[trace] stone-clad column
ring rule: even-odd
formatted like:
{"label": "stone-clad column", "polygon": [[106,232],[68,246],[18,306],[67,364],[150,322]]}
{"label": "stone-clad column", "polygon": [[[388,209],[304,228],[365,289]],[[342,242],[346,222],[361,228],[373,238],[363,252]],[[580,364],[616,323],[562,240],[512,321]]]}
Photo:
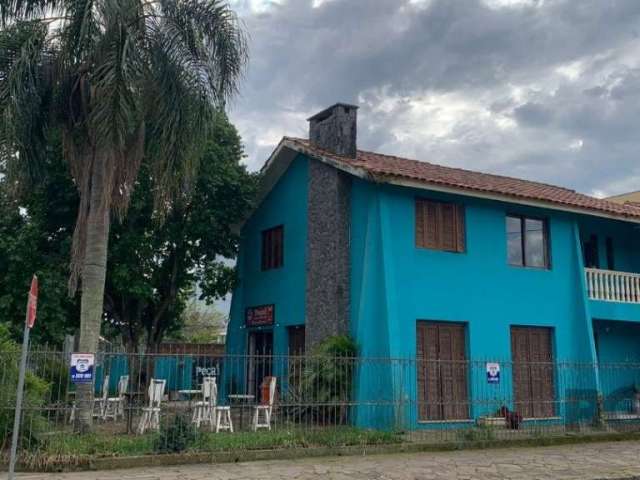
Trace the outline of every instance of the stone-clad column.
{"label": "stone-clad column", "polygon": [[306,274],[306,347],[308,352],[319,342],[329,336],[348,333],[350,280],[350,237],[350,202],[351,180],[349,175],[318,160],[310,159],[309,165],[308,212],[308,236]]}

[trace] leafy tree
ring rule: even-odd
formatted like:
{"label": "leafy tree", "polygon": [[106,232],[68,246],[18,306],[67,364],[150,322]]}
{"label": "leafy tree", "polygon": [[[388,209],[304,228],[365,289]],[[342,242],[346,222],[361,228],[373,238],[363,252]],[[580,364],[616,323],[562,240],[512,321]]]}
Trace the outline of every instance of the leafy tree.
{"label": "leafy tree", "polygon": [[182,324],[179,331],[171,336],[177,340],[194,343],[215,343],[221,335],[225,333],[228,322],[228,317],[222,312],[212,306],[206,307],[193,300],[187,304],[181,316]]}
{"label": "leafy tree", "polygon": [[32,274],[38,274],[40,286],[37,327],[32,331],[32,340],[38,343],[48,342],[60,346],[65,334],[75,332],[78,324],[78,301],[66,295],[66,282],[68,278],[68,263],[71,240],[78,202],[76,190],[64,167],[60,142],[50,141],[42,167],[46,177],[18,199],[10,191],[10,181],[0,168],[0,317],[6,324],[14,339],[20,342],[22,337],[27,295]]}
{"label": "leafy tree", "polygon": [[[230,7],[221,0],[0,0],[0,156],[24,188],[39,173],[50,130],[57,127],[62,131],[65,158],[79,193],[79,206],[72,244],[70,290],[72,294],[81,280],[80,349],[89,352],[97,351],[102,316],[109,232],[112,216],[125,214],[143,157],[148,160],[158,213],[173,214],[165,207],[168,199],[182,197],[196,169],[214,113],[236,90],[246,60],[246,44],[243,31]],[[92,422],[92,387],[86,384],[78,388],[78,429],[88,431]]]}
{"label": "leafy tree", "polygon": [[229,293],[235,279],[234,270],[224,259],[236,257],[238,246],[238,232],[232,227],[249,212],[257,187],[257,176],[248,173],[240,161],[244,157],[239,135],[223,114],[217,116],[189,196],[178,197],[167,203],[170,210],[164,223],[154,218],[154,193],[150,186],[151,180],[145,163],[142,168],[127,217],[122,224],[113,225],[105,297],[105,309],[112,332],[120,334],[132,349],[144,343],[149,349],[157,346],[168,333],[178,337],[184,322],[184,311],[192,299],[196,288],[202,301],[209,303]]}

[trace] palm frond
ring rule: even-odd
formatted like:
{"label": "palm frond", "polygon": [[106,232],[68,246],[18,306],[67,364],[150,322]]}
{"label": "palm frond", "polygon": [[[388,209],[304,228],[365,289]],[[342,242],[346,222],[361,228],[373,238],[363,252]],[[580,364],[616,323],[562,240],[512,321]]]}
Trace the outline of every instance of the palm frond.
{"label": "palm frond", "polygon": [[22,173],[24,177],[33,179],[44,156],[46,144],[46,130],[48,121],[47,108],[51,92],[51,61],[52,53],[47,46],[47,27],[41,21],[17,22],[0,32],[0,152],[10,174]]}
{"label": "palm frond", "polygon": [[42,20],[47,15],[60,10],[65,0],[0,0],[0,25],[4,27],[16,22],[32,20]]}

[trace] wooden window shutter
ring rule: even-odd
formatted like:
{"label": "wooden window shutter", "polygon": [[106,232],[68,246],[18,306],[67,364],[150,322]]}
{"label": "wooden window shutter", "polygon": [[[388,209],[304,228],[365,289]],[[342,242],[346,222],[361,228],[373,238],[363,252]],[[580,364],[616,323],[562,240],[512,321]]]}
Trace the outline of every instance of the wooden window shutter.
{"label": "wooden window shutter", "polygon": [[415,241],[417,247],[424,247],[425,243],[425,202],[421,200],[416,200],[415,205],[415,231],[416,237]]}
{"label": "wooden window shutter", "polygon": [[456,252],[464,252],[466,248],[466,242],[465,219],[465,210],[463,205],[457,204],[455,209],[456,239]]}
{"label": "wooden window shutter", "polygon": [[457,252],[465,252],[465,228],[464,207],[457,204],[431,201],[422,199],[416,199],[415,206],[415,212],[416,246],[426,248]]}
{"label": "wooden window shutter", "polygon": [[457,251],[457,238],[456,240],[457,228],[456,212],[457,210],[456,205],[445,203],[438,204],[440,216],[441,233],[440,242],[440,248],[444,250],[453,251]]}
{"label": "wooden window shutter", "polygon": [[425,240],[424,247],[438,249],[440,248],[440,241],[441,235],[440,230],[439,219],[440,215],[438,205],[436,202],[424,201],[424,227],[425,231],[424,238]]}

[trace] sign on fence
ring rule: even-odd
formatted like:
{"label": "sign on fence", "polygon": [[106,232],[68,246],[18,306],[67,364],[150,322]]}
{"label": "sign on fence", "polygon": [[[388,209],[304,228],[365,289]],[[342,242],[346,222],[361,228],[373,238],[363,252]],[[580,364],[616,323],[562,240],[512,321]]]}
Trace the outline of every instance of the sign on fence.
{"label": "sign on fence", "polygon": [[94,354],[90,353],[72,353],[70,365],[71,370],[70,373],[71,379],[74,384],[84,384],[93,382],[95,359]]}
{"label": "sign on fence", "polygon": [[487,382],[496,384],[500,382],[500,363],[494,363],[488,362],[486,364]]}

